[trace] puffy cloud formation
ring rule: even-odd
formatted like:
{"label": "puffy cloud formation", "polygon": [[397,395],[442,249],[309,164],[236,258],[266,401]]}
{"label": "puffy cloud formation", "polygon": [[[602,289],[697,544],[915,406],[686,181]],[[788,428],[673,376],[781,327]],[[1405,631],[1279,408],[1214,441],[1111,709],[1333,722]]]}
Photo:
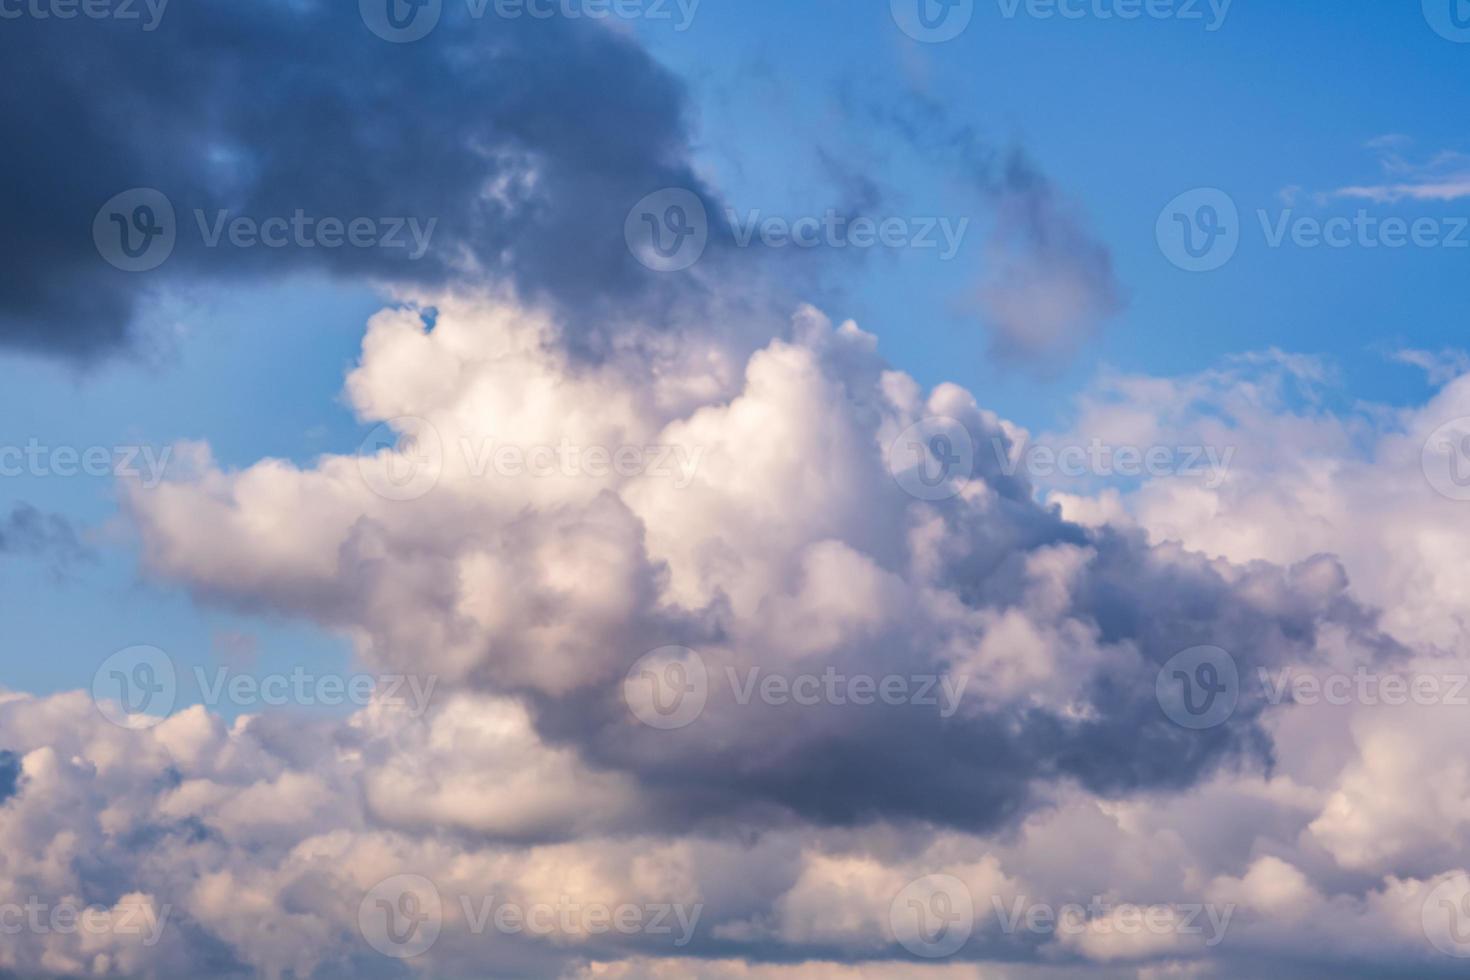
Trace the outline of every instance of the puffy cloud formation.
{"label": "puffy cloud formation", "polygon": [[[1294,699],[1292,677],[1375,672],[1451,677],[1462,662],[1457,634],[1400,619],[1390,576],[1359,589],[1356,550],[1307,547],[1262,556],[1160,531],[1176,476],[1085,499],[1075,486],[1050,507],[1010,453],[1029,438],[950,384],[927,393],[879,358],[873,336],[804,308],[788,333],[747,356],[730,342],[653,334],[633,339],[640,356],[588,362],[567,354],[554,317],[489,297],[435,296],[433,326],[414,301],[382,311],[370,324],[345,393],[372,433],[360,454],[222,470],[204,446],[180,447],[192,466],[157,487],[130,486],[127,502],[153,572],[212,602],[309,619],[353,636],[363,665],[439,679],[427,714],[378,703],[342,721],[222,720],[195,706],[139,732],[110,725],[82,693],[0,701],[0,744],[15,762],[14,790],[0,807],[0,907],[91,908],[95,929],[28,929],[8,939],[3,967],[21,974],[466,975],[611,977],[1122,976],[1227,976],[1292,961],[1335,975],[1454,974],[1455,933],[1432,917],[1470,891],[1464,833],[1470,786],[1452,751],[1463,739],[1463,708]],[[1277,418],[1277,441],[1237,458],[1220,499],[1246,501],[1291,432],[1342,470],[1355,440],[1287,388],[1323,377],[1311,363],[1273,356],[1194,380],[1111,380],[1083,406],[1080,424],[1109,437],[1166,441],[1231,415],[1182,406],[1212,398]],[[1156,686],[1183,650],[1224,646],[1240,676],[1234,713],[1209,727],[1181,726]],[[1372,456],[1355,463],[1410,500],[1425,477]]]}
{"label": "puffy cloud formation", "polygon": [[[1451,747],[1464,740],[1465,588],[1459,560],[1466,542],[1462,517],[1467,497],[1459,469],[1470,407],[1470,377],[1451,379],[1423,405],[1395,409],[1355,404],[1335,411],[1336,380],[1321,362],[1273,353],[1191,377],[1176,379],[1113,378],[1085,398],[1080,427],[1114,441],[1145,440],[1174,445],[1210,444],[1234,449],[1232,463],[1217,486],[1198,479],[1147,480],[1119,503],[1118,518],[1138,525],[1154,542],[1174,542],[1195,552],[1239,563],[1290,563],[1327,552],[1338,558],[1355,594],[1382,611],[1381,626],[1414,650],[1387,675],[1422,680],[1425,696],[1402,697],[1370,686],[1356,711],[1326,706],[1297,709],[1295,751],[1329,790],[1323,808],[1306,831],[1343,868],[1377,875],[1396,871],[1429,874],[1467,860],[1463,842],[1470,785]],[[1061,494],[1064,510],[1085,509],[1097,499]]]}
{"label": "puffy cloud formation", "polygon": [[[1187,378],[1104,377],[1081,401],[1075,430],[1031,437],[952,384],[927,391],[879,357],[875,336],[802,307],[773,340],[767,310],[786,296],[715,222],[705,259],[678,277],[649,272],[622,239],[630,205],[658,187],[682,187],[720,213],[690,161],[684,88],[628,37],[587,20],[474,17],[475,4],[205,3],[178,6],[147,30],[123,21],[21,19],[0,33],[7,71],[0,121],[28,150],[0,161],[16,205],[0,230],[0,344],[87,357],[126,344],[139,320],[197,288],[305,272],[390,285],[398,299],[371,320],[344,395],[371,433],[358,452],[222,468],[204,443],[177,447],[169,481],[122,488],[151,575],[207,602],[347,634],[364,669],[434,681],[427,706],[378,699],[345,717],[221,716],[199,705],[122,728],[83,691],[41,697],[0,690],[0,976],[756,978],[760,980],[999,977],[1459,976],[1470,950],[1470,815],[1462,512],[1470,495],[1470,383],[1463,355],[1401,352],[1443,386],[1424,407],[1340,406],[1327,365],[1273,350]],[[959,172],[996,214],[976,301],[1001,353],[1055,361],[1123,305],[1109,252],[1047,178],[920,99],[877,113],[887,129]],[[405,249],[212,247],[220,214],[288,218],[434,222],[416,259]],[[138,275],[110,266],[91,232],[104,201],[137,186],[157,188],[174,208],[177,239],[165,264]],[[0,553],[86,558],[71,525],[22,505],[0,523]],[[429,37],[396,45],[374,34],[380,11],[441,18]],[[877,204],[879,185],[834,164],[852,210]],[[1059,452],[1113,447],[1080,476],[1056,472]],[[1117,447],[1150,467],[1126,479]]]}
{"label": "puffy cloud formation", "polygon": [[[1233,726],[1189,738],[1160,711],[1153,685],[1161,665],[1181,649],[1229,640],[1245,671],[1311,660],[1324,630],[1370,663],[1394,648],[1344,593],[1344,580],[1307,562],[1291,568],[1230,566],[1109,529],[1087,531],[1034,502],[1026,482],[1004,475],[990,446],[1006,429],[954,385],[926,395],[876,357],[873,336],[803,310],[790,337],[758,350],[738,374],[718,355],[702,378],[687,347],[649,364],[578,367],[556,349],[548,322],[510,307],[445,300],[432,330],[411,306],[377,316],[346,390],[365,421],[414,434],[432,480],[405,500],[387,484],[399,455],[325,457],[305,471],[271,460],[237,473],[219,471],[201,451],[195,476],[131,496],[152,568],[208,597],[300,615],[356,634],[364,660],[380,669],[434,674],[452,685],[525,698],[542,733],[646,787],[672,820],[808,820],[837,824],[900,817],[989,830],[1025,810],[1039,785],[1072,780],[1104,794],[1190,784],[1225,758],[1264,765],[1271,753],[1248,702]],[[696,650],[708,695],[698,721],[671,733],[629,717],[624,679],[646,653],[673,645]],[[979,476],[942,501],[916,500],[889,471],[891,450],[923,418],[956,418],[976,452]],[[825,693],[817,705],[782,704],[752,693],[831,671],[844,692],[855,677],[902,683],[913,699],[868,709]],[[553,473],[506,475],[501,463],[542,446],[555,451]],[[594,450],[611,459],[623,448],[640,451],[640,471],[587,473]]]}

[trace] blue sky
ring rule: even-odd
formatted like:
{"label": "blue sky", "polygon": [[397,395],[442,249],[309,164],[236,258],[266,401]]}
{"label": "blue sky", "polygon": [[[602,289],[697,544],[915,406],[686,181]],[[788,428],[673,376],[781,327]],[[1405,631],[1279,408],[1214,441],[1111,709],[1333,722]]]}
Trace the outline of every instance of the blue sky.
{"label": "blue sky", "polygon": [[[1099,362],[1127,371],[1177,373],[1198,369],[1225,354],[1273,345],[1341,358],[1362,397],[1396,400],[1423,394],[1412,372],[1382,366],[1374,345],[1454,346],[1462,335],[1465,304],[1452,282],[1466,262],[1462,253],[1269,250],[1256,235],[1228,267],[1209,277],[1183,273],[1163,260],[1153,238],[1154,220],[1166,201],[1190,187],[1217,186],[1236,196],[1243,213],[1279,209],[1278,192],[1291,185],[1320,191],[1378,179],[1378,157],[1364,144],[1386,134],[1405,134],[1419,157],[1467,147],[1445,101],[1467,81],[1467,49],[1432,32],[1415,4],[1360,5],[1333,16],[1312,4],[1232,4],[1220,29],[1209,33],[1201,21],[1004,18],[998,0],[978,3],[968,30],[949,43],[921,44],[844,4],[704,5],[688,33],[646,28],[649,45],[691,80],[699,106],[704,155],[732,199],[774,209],[820,189],[811,138],[883,143],[887,134],[856,132],[840,118],[839,93],[854,85],[876,96],[912,87],[942,102],[957,122],[973,124],[996,140],[1019,142],[1083,209],[1110,248],[1132,300],[1098,343],[1050,386],[987,362],[982,331],[952,314],[946,301],[973,270],[960,261],[915,283],[907,270],[889,276],[880,262],[844,311],[877,330],[890,357],[930,382],[951,378],[983,389],[996,408],[1030,424],[1040,423]],[[883,177],[918,210],[955,210],[944,168],[898,153]],[[1383,212],[1410,215],[1464,213],[1462,202]],[[749,85],[747,71],[758,64],[769,76]]]}
{"label": "blue sky", "polygon": [[[1470,640],[1463,556],[1470,547],[1470,131],[1470,0],[1344,4],[1236,0],[607,0],[643,16],[590,24],[579,1],[432,0],[174,0],[141,27],[103,0],[66,19],[66,0],[0,0],[0,186],[0,526],[0,980],[19,973],[356,977],[458,976],[858,980],[919,973],[950,980],[1000,962],[1008,977],[1459,976],[1470,951]],[[540,902],[549,890],[624,909],[697,899],[705,919],[672,948],[656,932],[514,931],[421,908],[420,898]],[[204,696],[194,670],[273,678],[371,673],[433,681],[419,701],[325,706],[315,697]],[[178,911],[158,945],[5,927],[25,896]],[[1163,911],[1157,933],[1127,933],[1102,911],[1073,935],[975,914],[1004,899],[1051,910],[1102,898]],[[178,669],[178,703],[120,715],[93,679],[152,685],[156,663],[139,646],[166,651]],[[320,222],[308,241],[211,240],[204,215],[285,228],[293,211]],[[1412,702],[1357,687],[1337,702],[1319,695],[1367,675],[1430,693]],[[1203,945],[1178,911],[1241,912]],[[433,229],[409,255],[383,229],[405,220]],[[371,241],[328,244],[325,221],[368,225]],[[874,248],[856,241],[860,220],[899,236]],[[782,238],[803,225],[832,238],[810,248]],[[505,449],[561,466],[502,467]],[[94,473],[54,472],[81,456],[103,460]]]}
{"label": "blue sky", "polygon": [[[958,307],[985,262],[977,232],[948,263],[931,252],[879,253],[834,265],[825,284],[826,311],[876,332],[886,358],[928,384],[952,379],[982,394],[982,403],[1027,427],[1065,424],[1075,392],[1102,368],[1167,376],[1198,371],[1230,354],[1269,347],[1328,356],[1342,368],[1348,398],[1399,404],[1423,399],[1422,373],[1385,360],[1388,349],[1455,347],[1464,335],[1468,250],[1268,248],[1254,211],[1283,212],[1282,189],[1302,188],[1295,212],[1320,217],[1352,213],[1362,201],[1312,202],[1312,193],[1381,181],[1380,153],[1369,142],[1392,133],[1410,162],[1468,148],[1450,105],[1470,77],[1470,48],[1439,37],[1413,3],[1362,5],[1333,16],[1309,4],[1234,3],[1218,30],[1176,19],[1006,18],[997,0],[980,1],[964,34],[943,44],[920,44],[900,32],[880,4],[867,11],[844,2],[730,4],[706,0],[682,33],[667,22],[633,22],[652,53],[687,82],[694,112],[695,163],[734,209],[797,216],[845,203],[820,153],[869,173],[884,189],[876,214],[970,217],[978,230],[991,218],[955,166],[903,145],[854,106],[917,95],[937,101],[955,126],[972,126],[996,145],[1023,147],[1109,248],[1128,302],[1073,359],[1042,369],[992,357],[983,319]],[[318,452],[349,450],[364,432],[339,399],[340,377],[355,360],[362,323],[378,304],[372,291],[306,279],[212,292],[207,324],[196,323],[129,357],[80,368],[19,353],[0,356],[1,442],[88,446],[207,440],[222,463],[240,466],[267,455],[307,462]],[[312,630],[204,608],[139,580],[133,544],[114,527],[115,499],[108,480],[20,477],[0,482],[0,509],[25,500],[85,525],[99,540],[98,561],[65,570],[59,584],[21,561],[0,562],[5,607],[18,648],[45,654],[21,657],[10,680],[44,692],[76,685],[93,653],[147,638],[204,663],[215,630],[241,630],[329,661],[345,657],[344,641]],[[1194,275],[1169,264],[1154,237],[1155,218],[1172,196],[1194,187],[1219,187],[1237,200],[1245,237],[1234,259],[1218,271]],[[1470,213],[1464,200],[1369,204],[1380,215],[1448,217]]]}
{"label": "blue sky", "polygon": [[[145,449],[158,456],[178,440],[207,440],[221,461],[240,465],[267,456],[305,461],[326,450],[350,451],[361,439],[361,428],[339,398],[339,384],[322,384],[324,378],[339,378],[357,357],[363,321],[382,304],[372,293],[318,285],[285,285],[219,297],[207,330],[190,332],[137,359],[85,368],[19,357],[6,358],[6,445],[24,447],[33,440],[43,447],[138,447],[137,469],[146,473]],[[85,686],[91,668],[111,651],[142,643],[170,651],[187,675],[189,665],[218,666],[216,635],[238,633],[256,636],[260,670],[303,661],[321,671],[346,669],[348,645],[311,627],[200,606],[174,590],[150,586],[140,574],[136,542],[118,519],[118,491],[110,477],[26,474],[0,482],[0,510],[24,502],[63,515],[88,530],[93,559],[57,570],[19,559],[0,563],[6,618],[16,629],[16,656],[7,667],[7,681],[19,689],[49,692]],[[261,316],[261,309],[279,309],[281,316]]]}

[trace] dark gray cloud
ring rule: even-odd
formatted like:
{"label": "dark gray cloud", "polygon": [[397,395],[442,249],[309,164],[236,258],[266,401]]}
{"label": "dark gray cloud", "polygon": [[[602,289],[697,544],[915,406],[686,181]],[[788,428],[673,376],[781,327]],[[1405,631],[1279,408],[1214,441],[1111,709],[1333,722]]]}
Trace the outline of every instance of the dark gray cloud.
{"label": "dark gray cloud", "polygon": [[1116,278],[1110,248],[1096,235],[1079,208],[1020,146],[1005,146],[970,123],[957,123],[943,102],[921,92],[874,95],[855,85],[842,90],[846,110],[884,128],[927,160],[939,162],[976,190],[996,216],[972,294],[958,300],[958,309],[979,317],[991,336],[991,351],[997,357],[1053,369],[1062,365],[1111,318],[1127,308],[1127,291]]}
{"label": "dark gray cloud", "polygon": [[[1346,582],[1328,599],[1296,584],[1294,570],[1265,565],[1242,571],[1193,555],[1148,546],[1138,534],[1073,526],[1036,505],[1014,501],[1010,527],[970,525],[956,509],[948,533],[965,542],[945,582],[974,609],[1004,610],[1015,601],[1023,562],[1040,549],[1060,543],[1085,545],[1096,552],[1062,615],[1094,628],[1100,645],[1139,654],[1106,661],[1085,678],[1085,712],[1019,706],[941,717],[933,708],[913,704],[800,707],[733,703],[726,690],[712,695],[702,717],[685,729],[669,733],[628,726],[620,688],[608,688],[595,697],[542,704],[543,733],[554,740],[572,740],[594,762],[637,774],[675,822],[776,819],[780,813],[823,824],[858,826],[878,819],[926,821],[972,832],[1001,830],[1045,798],[1044,787],[1063,780],[1105,797],[1121,798],[1148,790],[1184,790],[1225,765],[1267,771],[1273,764],[1273,743],[1257,720],[1266,706],[1256,685],[1240,683],[1241,702],[1227,723],[1201,730],[1184,729],[1166,716],[1155,694],[1158,672],[1173,655],[1197,645],[1227,646],[1245,680],[1262,668],[1314,661],[1319,629],[1341,627],[1387,662],[1403,650],[1377,630],[1375,616],[1346,596]],[[910,675],[943,670],[946,635],[914,621],[872,640],[867,649],[840,651],[843,672]],[[679,642],[694,648],[723,641],[716,610],[702,633],[686,622]],[[773,649],[771,663],[790,662],[791,653]],[[1261,594],[1276,597],[1268,609],[1257,599]],[[971,689],[971,707],[987,693]]]}
{"label": "dark gray cloud", "polygon": [[[429,496],[397,503],[387,520],[364,514],[334,544],[332,570],[281,568],[273,550],[225,529],[208,554],[235,554],[234,563],[199,562],[197,540],[181,540],[147,496],[132,500],[154,571],[179,579],[202,598],[252,610],[282,611],[365,632],[372,662],[404,671],[452,670],[463,686],[521,697],[534,706],[539,733],[599,768],[631,775],[647,792],[648,808],[624,815],[629,827],[810,822],[851,827],[876,820],[926,821],[979,832],[1005,827],[1066,783],[1110,797],[1192,786],[1224,764],[1269,769],[1274,759],[1255,685],[1241,685],[1241,702],[1228,722],[1198,731],[1181,727],[1158,703],[1159,671],[1181,650],[1214,645],[1230,652],[1243,679],[1260,669],[1315,662],[1320,629],[1348,635],[1359,648],[1392,655],[1371,614],[1348,599],[1346,576],[1261,565],[1241,567],[1149,542],[1140,532],[1076,525],[1040,502],[1022,472],[1005,473],[1013,449],[1001,421],[950,391],[926,408],[962,424],[976,450],[971,492],[919,506],[887,469],[882,401],[887,366],[859,337],[811,331],[811,358],[820,359],[837,418],[767,421],[751,439],[783,443],[782,464],[753,460],[748,478],[778,488],[795,471],[815,486],[781,503],[809,516],[799,527],[767,532],[757,508],[698,485],[657,496],[654,481],[522,511],[503,525],[485,516],[483,484],[448,476]],[[948,715],[929,703],[771,703],[735,696],[734,685],[754,667],[788,678],[829,668],[847,677],[971,677],[976,683]],[[698,651],[710,675],[708,701],[699,717],[675,731],[649,727],[631,716],[623,680],[645,654],[672,644]],[[718,590],[670,601],[670,569],[646,543],[670,530],[697,537],[717,576],[725,567],[770,566],[745,598]],[[707,474],[747,450],[738,426],[726,445],[718,405],[676,437],[704,449]],[[783,374],[769,365],[739,400],[780,407],[815,383],[806,371]],[[857,588],[873,614],[831,614],[862,625],[825,630],[833,595]],[[479,560],[514,572],[483,586],[464,572]],[[240,501],[242,527],[261,522],[269,503]],[[1008,672],[1034,679],[1036,697],[1003,685]],[[1020,635],[997,627],[1007,615],[1025,619]],[[581,560],[572,586],[560,555]],[[471,594],[496,614],[465,611]]]}
{"label": "dark gray cloud", "polygon": [[[1151,547],[1140,532],[1083,528],[1035,501],[1025,478],[1002,472],[997,461],[1007,455],[978,452],[974,476],[995,494],[983,515],[960,498],[935,505],[945,521],[946,558],[934,585],[960,598],[969,611],[999,613],[1024,606],[1028,562],[1059,545],[1085,549],[1093,555],[1069,585],[1065,607],[1038,614],[1046,624],[1081,623],[1109,655],[1081,665],[1038,669],[1085,672],[1073,681],[1085,711],[997,701],[973,687],[957,713],[945,718],[929,704],[765,704],[758,697],[739,704],[723,671],[758,665],[788,676],[803,661],[818,673],[830,664],[846,676],[940,676],[954,667],[944,652],[974,641],[973,625],[932,624],[918,606],[872,635],[817,655],[797,654],[802,636],[773,637],[769,648],[751,649],[749,627],[721,599],[700,610],[671,611],[658,601],[660,568],[644,563],[637,572],[638,613],[615,622],[584,623],[578,634],[597,636],[597,649],[626,651],[617,672],[556,696],[525,682],[524,665],[543,655],[515,636],[486,651],[473,683],[491,691],[517,693],[535,705],[542,737],[577,749],[593,766],[634,775],[648,792],[648,809],[631,817],[636,826],[779,825],[792,820],[856,827],[877,820],[915,820],[980,832],[1000,830],[1033,809],[1057,782],[1076,784],[1107,798],[1190,787],[1225,765],[1265,771],[1273,765],[1272,741],[1257,721],[1265,705],[1255,684],[1240,684],[1241,703],[1227,723],[1202,730],[1187,730],[1165,715],[1155,692],[1159,672],[1175,653],[1203,644],[1229,648],[1243,679],[1288,663],[1313,663],[1320,629],[1342,630],[1386,660],[1402,651],[1378,631],[1374,614],[1348,597],[1346,576],[1314,576],[1264,563],[1242,568],[1167,546]],[[630,723],[622,677],[645,652],[667,644],[687,646],[705,657],[710,675],[708,704],[695,722],[670,732]],[[335,622],[372,620],[361,599],[380,593],[394,566],[377,558],[380,543],[364,525],[364,559],[354,539],[329,596],[281,598]],[[871,555],[896,577],[906,574],[906,543],[889,539],[907,499],[874,459]],[[528,518],[495,542],[497,554],[529,556],[545,528]],[[633,519],[609,495],[575,519],[611,528]],[[975,446],[1008,445],[1005,434],[977,411],[965,419]],[[442,597],[433,600],[448,630],[455,617]],[[403,641],[384,625],[378,635],[385,650]],[[542,601],[529,594],[509,600],[519,607]],[[566,603],[543,615],[570,616]]]}
{"label": "dark gray cloud", "polygon": [[1126,305],[1125,292],[1115,277],[1110,249],[1092,234],[1078,208],[1066,201],[1051,181],[1024,155],[1013,151],[1005,167],[1005,177],[996,196],[996,226],[986,248],[985,266],[974,302],[992,334],[992,352],[1003,358],[1062,363]]}
{"label": "dark gray cloud", "polygon": [[13,507],[11,513],[0,522],[0,555],[11,554],[47,558],[59,568],[93,557],[93,552],[79,537],[71,522],[58,514],[47,514],[26,503],[19,503]]}
{"label": "dark gray cloud", "polygon": [[[646,194],[671,185],[707,195],[688,165],[685,89],[631,40],[595,21],[554,19],[470,17],[466,4],[445,3],[437,29],[414,43],[391,44],[368,31],[355,4],[203,1],[170,4],[154,31],[119,20],[8,19],[0,36],[0,125],[9,140],[0,168],[7,195],[0,235],[0,344],[86,357],[126,345],[152,299],[171,292],[262,275],[317,273],[412,285],[495,278],[515,284],[524,299],[556,304],[583,339],[622,316],[667,317],[699,293],[694,277],[652,273],[632,259],[622,236],[628,210]],[[221,211],[255,219],[292,218],[299,209],[308,218],[434,220],[426,249],[366,247],[207,247],[200,221],[212,232]],[[166,261],[152,271],[126,272],[104,262],[93,240],[94,217],[114,196],[137,187],[160,190],[175,212],[176,241]],[[118,221],[132,222],[135,202],[124,202]],[[105,215],[104,231],[119,233]]]}

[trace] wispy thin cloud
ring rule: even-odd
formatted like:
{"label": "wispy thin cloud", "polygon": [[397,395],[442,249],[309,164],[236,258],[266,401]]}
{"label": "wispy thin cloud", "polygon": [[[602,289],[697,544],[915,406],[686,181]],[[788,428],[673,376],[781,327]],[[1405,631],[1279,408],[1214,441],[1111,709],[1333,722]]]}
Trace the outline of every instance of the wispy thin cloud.
{"label": "wispy thin cloud", "polygon": [[1406,137],[1392,136],[1373,139],[1366,145],[1380,153],[1380,165],[1388,181],[1352,185],[1336,189],[1331,196],[1369,200],[1379,203],[1394,203],[1405,200],[1448,202],[1470,197],[1470,155],[1450,150],[1440,151],[1422,163],[1410,161],[1397,151],[1410,142]]}

